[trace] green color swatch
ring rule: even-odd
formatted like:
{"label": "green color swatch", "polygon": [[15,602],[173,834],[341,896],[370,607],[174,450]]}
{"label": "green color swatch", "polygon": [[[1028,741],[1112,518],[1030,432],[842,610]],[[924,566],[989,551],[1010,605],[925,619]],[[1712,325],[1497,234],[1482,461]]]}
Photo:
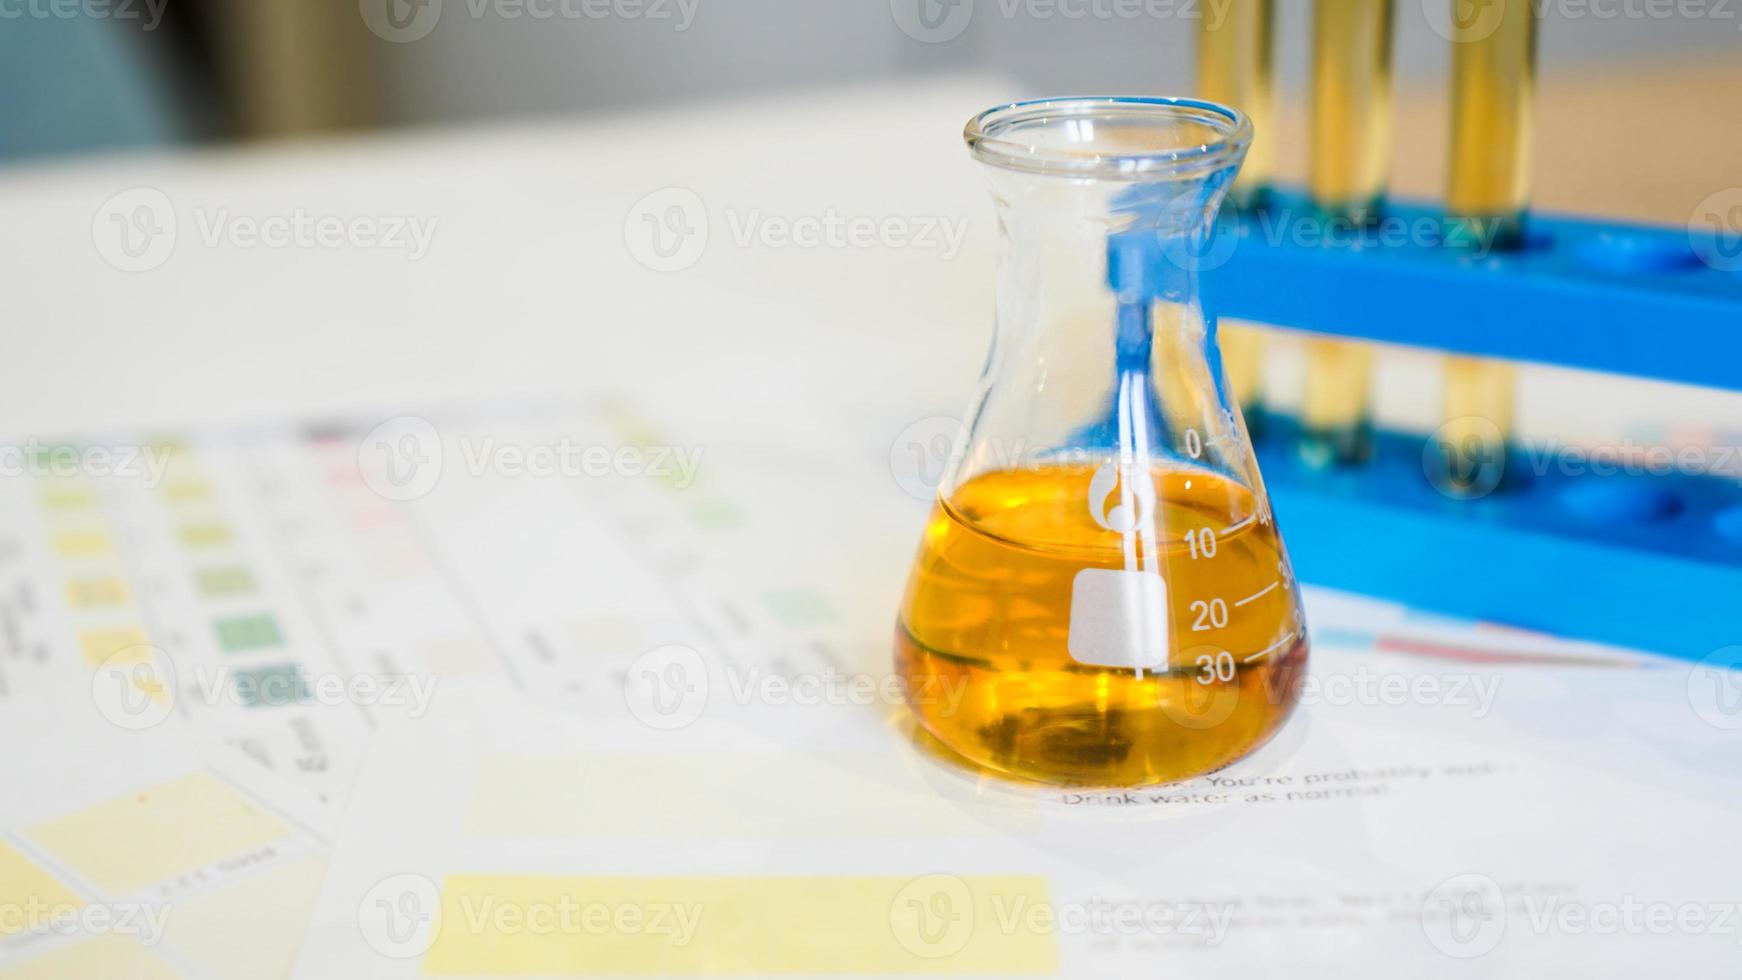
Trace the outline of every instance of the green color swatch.
{"label": "green color swatch", "polygon": [[299,668],[292,663],[269,667],[239,671],[233,676],[238,697],[246,707],[271,707],[288,705],[307,700],[310,695],[309,687]]}
{"label": "green color swatch", "polygon": [[214,624],[220,646],[225,653],[234,653],[282,645],[283,637],[275,619],[269,612],[251,615],[217,619]]}

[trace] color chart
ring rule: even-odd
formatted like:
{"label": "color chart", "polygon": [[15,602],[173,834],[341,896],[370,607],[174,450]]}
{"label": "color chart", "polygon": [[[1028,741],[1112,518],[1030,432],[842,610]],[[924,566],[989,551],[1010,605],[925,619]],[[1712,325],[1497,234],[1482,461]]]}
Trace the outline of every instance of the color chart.
{"label": "color chart", "polygon": [[[18,465],[0,469],[0,735],[33,750],[0,808],[0,909],[37,911],[0,919],[0,980],[77,975],[218,979],[285,975],[300,954],[308,977],[348,960],[365,874],[386,875],[391,856],[453,875],[440,900],[459,903],[479,888],[536,899],[548,841],[558,841],[554,868],[584,892],[603,868],[654,898],[698,895],[744,922],[674,960],[641,940],[579,950],[625,974],[705,972],[780,931],[758,908],[809,914],[819,934],[864,944],[865,962],[908,971],[913,955],[865,918],[904,886],[881,869],[925,874],[944,840],[979,858],[960,877],[973,895],[1010,901],[1087,894],[1106,881],[1062,877],[986,843],[1048,828],[928,760],[887,687],[891,618],[925,506],[891,473],[887,447],[851,418],[671,419],[640,404],[546,399],[377,419],[319,421],[211,432],[115,434],[19,444]],[[1432,652],[1639,666],[1638,656],[1430,619],[1347,596],[1309,595],[1323,648],[1348,654]],[[452,936],[420,962],[426,975],[474,973],[483,948]],[[520,943],[515,970],[566,975],[575,947]],[[1045,966],[1084,952],[1051,936],[1027,936],[1018,966]],[[956,973],[1011,970],[990,946],[952,961]],[[707,713],[661,684],[707,675]],[[320,888],[327,893],[320,945],[298,954]],[[337,840],[354,865],[340,880],[327,873]],[[801,950],[785,966],[806,973],[827,965]],[[770,854],[794,881],[756,873]],[[1309,732],[1278,743],[1295,752]]]}

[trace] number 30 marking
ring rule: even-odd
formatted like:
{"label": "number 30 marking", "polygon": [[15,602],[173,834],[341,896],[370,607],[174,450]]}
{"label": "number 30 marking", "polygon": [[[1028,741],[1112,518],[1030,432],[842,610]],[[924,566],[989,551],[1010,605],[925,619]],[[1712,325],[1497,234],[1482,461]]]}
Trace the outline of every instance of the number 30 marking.
{"label": "number 30 marking", "polygon": [[1236,668],[1234,658],[1230,653],[1224,651],[1212,656],[1207,654],[1198,656],[1196,663],[1202,672],[1197,679],[1200,684],[1207,685],[1219,682],[1224,683],[1230,682],[1235,678]]}

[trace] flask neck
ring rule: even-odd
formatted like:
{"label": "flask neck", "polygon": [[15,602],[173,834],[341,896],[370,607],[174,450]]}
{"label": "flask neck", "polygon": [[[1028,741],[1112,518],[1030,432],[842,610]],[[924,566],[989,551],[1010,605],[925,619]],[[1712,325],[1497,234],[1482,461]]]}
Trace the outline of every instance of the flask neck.
{"label": "flask neck", "polygon": [[1157,357],[1181,356],[1182,350],[1201,352],[1214,331],[1204,314],[1201,289],[1216,213],[1235,172],[1232,167],[1206,175],[1151,184],[1124,185],[995,171],[989,175],[997,208],[1000,240],[993,368],[1010,366],[999,357],[1047,359],[1054,370],[1122,373],[1150,371]]}
{"label": "flask neck", "polygon": [[952,484],[981,471],[1115,454],[1126,457],[1162,453],[1209,430],[1197,419],[1220,417],[1226,389],[1200,295],[1200,275],[1218,208],[1237,171],[1250,130],[1236,112],[1169,100],[1077,100],[1066,104],[998,109],[991,116],[1016,115],[977,144],[975,122],[968,132],[996,203],[999,244],[994,342],[974,405],[968,448]]}

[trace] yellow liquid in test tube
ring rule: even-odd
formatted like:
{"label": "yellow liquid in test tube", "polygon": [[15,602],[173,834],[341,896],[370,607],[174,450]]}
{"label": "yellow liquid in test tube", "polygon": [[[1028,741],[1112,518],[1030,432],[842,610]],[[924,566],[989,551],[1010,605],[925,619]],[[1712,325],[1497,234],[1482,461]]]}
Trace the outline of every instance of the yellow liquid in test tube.
{"label": "yellow liquid in test tube", "polygon": [[1448,356],[1444,370],[1444,424],[1436,435],[1442,464],[1437,477],[1439,487],[1456,496],[1475,496],[1493,489],[1499,473],[1487,471],[1488,461],[1503,459],[1514,416],[1516,376],[1512,363],[1461,356]]}
{"label": "yellow liquid in test tube", "polygon": [[[1387,172],[1391,125],[1392,0],[1315,0],[1311,86],[1312,130],[1309,175],[1310,193],[1326,220],[1366,224],[1377,220]],[[1313,463],[1359,462],[1369,451],[1370,428],[1371,348],[1346,341],[1316,340],[1308,342],[1306,392],[1302,412],[1304,456]]]}
{"label": "yellow liquid in test tube", "polygon": [[1198,97],[1239,109],[1253,122],[1254,139],[1228,199],[1238,207],[1250,207],[1275,174],[1273,35],[1274,0],[1224,0],[1220,3],[1205,3],[1199,22],[1197,73]]}
{"label": "yellow liquid in test tube", "polygon": [[1522,0],[1445,0],[1452,9],[1452,124],[1447,205],[1451,215],[1468,225],[1466,245],[1506,248],[1517,244],[1527,195],[1530,164],[1531,110],[1534,92],[1537,19],[1533,3]]}
{"label": "yellow liquid in test tube", "polygon": [[1249,430],[1262,423],[1264,407],[1263,373],[1264,369],[1264,335],[1261,327],[1243,321],[1224,319],[1218,325],[1218,337],[1231,397],[1243,409]]}
{"label": "yellow liquid in test tube", "polygon": [[1358,462],[1366,458],[1370,450],[1370,400],[1373,348],[1363,343],[1315,338],[1306,341],[1307,379],[1301,411],[1303,438],[1300,452],[1308,463],[1319,466]]}
{"label": "yellow liquid in test tube", "polygon": [[1386,181],[1391,131],[1392,0],[1315,0],[1311,97],[1312,125],[1309,183],[1314,202],[1330,216],[1365,222],[1375,219]]}
{"label": "yellow liquid in test tube", "polygon": [[[1521,238],[1530,167],[1531,112],[1535,85],[1535,57],[1538,19],[1534,4],[1523,0],[1496,3],[1483,0],[1446,0],[1451,7],[1452,43],[1452,132],[1448,176],[1449,244],[1485,251],[1516,246]],[[1510,363],[1458,356],[1449,358],[1444,373],[1446,425],[1440,436],[1446,450],[1510,438],[1514,417],[1516,374]],[[1450,459],[1442,471],[1446,489],[1466,494],[1478,488],[1470,479],[1477,469]],[[1500,452],[1504,447],[1483,445],[1484,452]]]}
{"label": "yellow liquid in test tube", "polygon": [[[1275,93],[1273,60],[1274,0],[1228,0],[1216,4],[1205,4],[1199,22],[1197,57],[1197,90],[1199,97],[1240,109],[1254,122],[1254,140],[1228,200],[1230,206],[1249,210],[1262,206],[1264,189],[1275,173]],[[1249,428],[1261,423],[1263,397],[1262,377],[1264,340],[1261,328],[1241,321],[1223,320],[1219,327],[1222,356],[1234,400],[1246,413]]]}
{"label": "yellow liquid in test tube", "polygon": [[924,729],[966,760],[999,773],[1055,785],[1138,786],[1176,780],[1219,769],[1267,740],[1287,718],[1302,679],[1308,644],[1292,577],[1283,560],[1276,529],[1249,488],[1197,469],[1159,468],[1154,472],[1158,542],[1136,560],[1159,570],[1166,589],[1164,670],[1107,669],[1079,663],[1069,651],[1074,581],[1086,569],[1121,569],[1129,562],[1128,539],[1096,522],[1083,502],[1093,494],[1094,467],[1062,464],[991,472],[971,479],[937,505],[927,527],[902,608],[897,639],[897,668]]}

